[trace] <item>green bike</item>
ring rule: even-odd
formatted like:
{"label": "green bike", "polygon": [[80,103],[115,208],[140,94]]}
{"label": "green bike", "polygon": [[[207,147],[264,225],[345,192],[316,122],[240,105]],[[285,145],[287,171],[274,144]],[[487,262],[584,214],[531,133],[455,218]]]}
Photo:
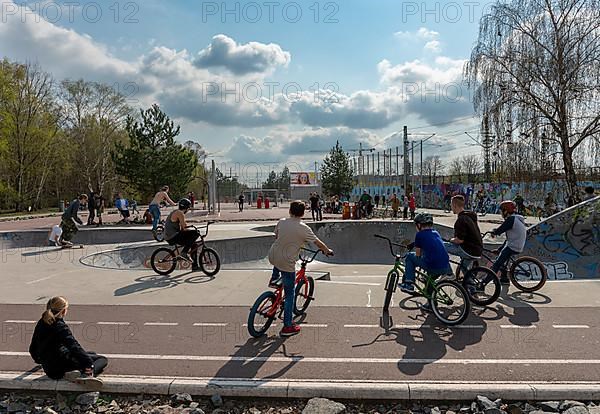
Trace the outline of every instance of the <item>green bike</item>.
{"label": "green bike", "polygon": [[[451,326],[458,325],[464,322],[470,313],[471,303],[467,292],[463,286],[456,281],[444,279],[439,281],[435,281],[439,275],[432,275],[417,269],[416,275],[415,288],[415,292],[414,296],[422,296],[428,300],[434,314],[438,320],[447,325]],[[392,296],[396,289],[400,280],[400,274],[404,275],[405,271],[403,261],[406,255],[395,254],[393,245],[407,250],[407,246],[392,242],[389,238],[376,234],[375,237],[383,239],[388,242],[391,254],[395,259],[394,267],[388,272],[385,288],[386,293],[384,302],[383,311],[388,312]]]}

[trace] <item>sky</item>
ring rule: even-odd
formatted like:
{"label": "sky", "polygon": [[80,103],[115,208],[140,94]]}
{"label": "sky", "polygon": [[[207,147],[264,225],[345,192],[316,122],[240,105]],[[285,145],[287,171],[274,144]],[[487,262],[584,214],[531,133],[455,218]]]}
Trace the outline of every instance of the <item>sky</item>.
{"label": "sky", "polygon": [[147,108],[155,102],[181,127],[180,142],[191,140],[200,143],[224,171],[230,167],[242,176],[249,166],[262,172],[281,169],[285,163],[298,170],[311,168],[338,139],[346,150],[362,147],[380,150],[401,145],[401,131],[406,124],[413,141],[434,135],[424,147],[424,156],[437,155],[448,161],[456,156],[481,153],[464,132],[477,136],[479,118],[475,117],[470,94],[462,79],[463,66],[476,42],[480,18],[491,4],[478,2],[364,0],[322,1],[193,1],[189,0],[99,1],[32,1],[0,0],[0,55],[12,60],[36,62],[57,80],[78,79],[108,83],[123,93],[133,108]]}

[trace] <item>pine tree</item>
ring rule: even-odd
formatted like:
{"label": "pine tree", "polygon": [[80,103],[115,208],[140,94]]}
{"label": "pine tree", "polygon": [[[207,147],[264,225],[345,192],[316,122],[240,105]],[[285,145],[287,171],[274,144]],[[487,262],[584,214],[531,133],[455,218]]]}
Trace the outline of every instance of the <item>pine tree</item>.
{"label": "pine tree", "polygon": [[323,191],[327,196],[339,195],[347,195],[353,188],[353,174],[351,169],[349,156],[343,150],[338,141],[325,158],[321,170],[321,178]]}
{"label": "pine tree", "polygon": [[129,182],[145,199],[149,198],[163,185],[169,185],[173,194],[177,197],[182,195],[193,178],[193,174],[198,162],[196,154],[191,150],[183,147],[174,140],[180,134],[180,126],[175,127],[173,122],[156,104],[147,110],[140,110],[141,122],[137,122],[132,117],[128,117],[126,127],[129,137],[128,145],[117,145],[113,155],[117,173],[126,178]]}

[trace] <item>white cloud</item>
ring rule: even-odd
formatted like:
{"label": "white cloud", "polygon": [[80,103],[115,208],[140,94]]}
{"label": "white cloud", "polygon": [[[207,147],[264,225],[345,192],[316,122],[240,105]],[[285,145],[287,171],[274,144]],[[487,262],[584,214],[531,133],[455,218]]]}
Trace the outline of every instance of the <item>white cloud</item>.
{"label": "white cloud", "polygon": [[426,28],[422,27],[413,32],[409,31],[400,31],[393,34],[398,39],[404,42],[415,43],[424,43],[423,47],[425,51],[433,53],[441,53],[441,43],[439,40],[439,32],[434,31]]}
{"label": "white cloud", "polygon": [[291,59],[291,54],[282,50],[281,46],[274,44],[264,44],[256,42],[252,42],[242,45],[237,44],[234,40],[224,34],[220,34],[213,37],[211,44],[206,48],[200,52],[198,57],[194,62],[197,67],[205,68],[214,67],[223,67],[227,69],[232,73],[238,75],[243,75],[251,73],[262,73],[271,71],[278,66],[286,67],[289,63]]}

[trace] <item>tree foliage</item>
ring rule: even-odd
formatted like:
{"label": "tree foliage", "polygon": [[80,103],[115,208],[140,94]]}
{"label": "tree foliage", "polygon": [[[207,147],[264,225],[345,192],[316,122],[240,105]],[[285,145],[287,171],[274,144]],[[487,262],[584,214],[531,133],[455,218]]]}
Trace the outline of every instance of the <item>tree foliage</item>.
{"label": "tree foliage", "polygon": [[140,109],[140,120],[128,116],[126,122],[126,130],[128,134],[128,140],[127,144],[116,143],[116,150],[112,153],[117,173],[126,179],[142,196],[144,201],[150,198],[163,185],[169,185],[174,194],[184,194],[187,187],[194,177],[194,171],[198,164],[197,155],[191,150],[186,148],[175,141],[180,132],[180,127],[175,125],[164,112],[162,112],[157,104],[146,110]]}
{"label": "tree foliage", "polygon": [[323,191],[327,196],[339,195],[347,195],[353,188],[353,175],[349,155],[344,152],[338,141],[325,158],[321,170],[321,179]]}

